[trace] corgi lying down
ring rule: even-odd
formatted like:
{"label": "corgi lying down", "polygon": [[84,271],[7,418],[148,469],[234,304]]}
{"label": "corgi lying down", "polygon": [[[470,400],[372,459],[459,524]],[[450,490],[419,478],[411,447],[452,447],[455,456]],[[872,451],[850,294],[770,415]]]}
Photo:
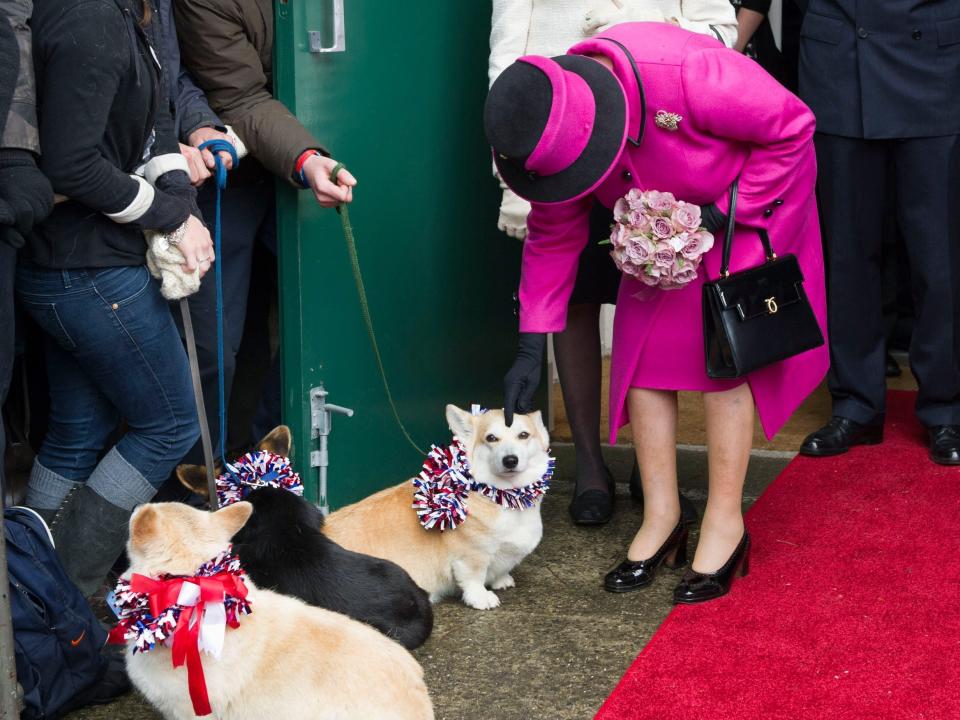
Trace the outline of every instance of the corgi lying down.
{"label": "corgi lying down", "polygon": [[[247,574],[258,586],[298,598],[312,605],[344,614],[373,626],[408,649],[420,646],[430,635],[433,623],[432,609],[427,596],[400,567],[388,561],[343,549],[322,533],[324,518],[318,509],[298,494],[275,487],[257,487],[244,497],[253,507],[253,515],[233,538],[233,547]],[[287,461],[292,443],[289,427],[279,425],[256,446],[256,452],[268,452],[281,461]],[[177,468],[178,479],[188,489],[205,498],[209,493],[205,470],[202,466],[182,465]],[[238,494],[221,497],[221,505]]]}
{"label": "corgi lying down", "polygon": [[[381,720],[431,720],[434,716],[421,668],[408,651],[370,627],[345,616],[308,605],[299,600],[260,589],[246,579],[252,614],[242,616],[237,627],[224,630],[220,658],[201,653],[207,695],[214,720],[263,720],[267,718],[299,718],[314,720],[376,719]],[[164,575],[193,576],[203,564],[222,553],[253,511],[248,502],[238,502],[213,514],[178,503],[145,504],[131,517],[128,549],[131,565],[128,573],[156,578]],[[159,643],[153,650],[127,655],[128,674],[135,687],[169,720],[195,719],[186,667],[172,668],[171,650]]]}
{"label": "corgi lying down", "polygon": [[476,609],[492,609],[501,603],[495,591],[515,586],[511,571],[538,546],[542,536],[540,501],[554,466],[549,454],[549,436],[539,413],[515,416],[511,428],[506,426],[502,410],[493,410],[475,415],[449,404],[445,413],[450,428],[458,442],[466,470],[462,479],[471,486],[462,503],[466,516],[450,510],[430,529],[425,529],[418,512],[430,523],[431,510],[447,501],[440,492],[423,499],[423,487],[418,491],[419,511],[413,509],[416,488],[409,480],[332,513],[325,521],[324,534],[345,548],[391,561],[402,567],[434,602],[447,595],[460,594],[465,604]]}

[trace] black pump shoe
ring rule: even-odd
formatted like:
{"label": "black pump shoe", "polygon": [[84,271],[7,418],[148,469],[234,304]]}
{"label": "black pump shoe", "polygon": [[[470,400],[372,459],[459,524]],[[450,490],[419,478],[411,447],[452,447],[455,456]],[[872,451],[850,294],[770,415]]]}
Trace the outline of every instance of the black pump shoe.
{"label": "black pump shoe", "polygon": [[[683,523],[688,526],[696,525],[699,520],[698,512],[692,501],[681,492],[678,491],[681,513],[681,518]],[[629,487],[630,494],[633,499],[639,502],[643,503],[643,495],[640,472],[638,464],[635,459],[630,478]]]}
{"label": "black pump shoe", "polygon": [[930,452],[929,453],[931,460],[942,465],[960,465],[960,425],[939,425],[928,428]]}
{"label": "black pump shoe", "polygon": [[691,569],[686,572],[682,580],[674,590],[673,596],[675,603],[688,604],[700,603],[720,597],[728,593],[735,577],[745,577],[749,571],[750,535],[745,532],[743,537],[734,552],[724,565],[716,572],[705,574],[696,572]]}
{"label": "black pump shoe", "polygon": [[587,490],[574,496],[569,506],[569,513],[572,520],[575,524],[589,526],[606,524],[612,518],[614,506],[615,488],[615,482],[610,472],[606,469],[607,479],[607,490],[593,489]]}
{"label": "black pump shoe", "polygon": [[682,519],[661,547],[651,558],[639,561],[625,560],[605,576],[604,587],[608,592],[621,593],[639,589],[652,583],[661,564],[671,568],[677,568],[686,564],[688,532]]}
{"label": "black pump shoe", "polygon": [[883,423],[865,425],[840,416],[834,416],[828,424],[807,436],[800,449],[800,454],[807,456],[821,457],[839,455],[847,452],[852,446],[861,445],[873,445],[881,443],[883,439]]}

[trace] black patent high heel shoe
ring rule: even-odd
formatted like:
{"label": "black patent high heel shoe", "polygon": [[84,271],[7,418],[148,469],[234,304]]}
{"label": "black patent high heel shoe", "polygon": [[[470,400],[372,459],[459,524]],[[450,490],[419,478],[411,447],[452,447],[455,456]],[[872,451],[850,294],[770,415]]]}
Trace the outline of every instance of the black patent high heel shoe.
{"label": "black patent high heel shoe", "polygon": [[715,572],[706,574],[696,572],[691,569],[687,571],[673,593],[675,603],[690,604],[703,602],[720,597],[728,593],[735,577],[745,577],[749,571],[750,535],[745,532],[743,537],[731,556],[723,566]]}
{"label": "black patent high heel shoe", "polygon": [[569,506],[569,513],[573,522],[578,525],[604,525],[612,518],[614,508],[615,488],[615,481],[610,471],[606,468],[607,482],[607,490],[593,489],[587,490],[575,495]]}
{"label": "black patent high heel shoe", "polygon": [[681,520],[664,543],[652,557],[645,560],[637,561],[625,560],[605,576],[604,587],[608,592],[621,593],[640,589],[652,583],[660,566],[664,565],[673,569],[684,566],[687,561],[687,552],[688,530]]}

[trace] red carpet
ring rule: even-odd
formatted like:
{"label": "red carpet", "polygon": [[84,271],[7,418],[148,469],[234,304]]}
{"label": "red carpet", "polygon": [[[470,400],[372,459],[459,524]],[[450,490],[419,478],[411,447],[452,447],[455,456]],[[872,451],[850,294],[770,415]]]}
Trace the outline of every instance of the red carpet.
{"label": "red carpet", "polygon": [[858,448],[836,459],[795,458],[750,510],[746,520],[754,542],[749,577],[736,581],[729,596],[705,605],[676,608],[635,661],[598,714],[599,719],[839,720],[960,719],[960,468],[937,467],[927,459],[924,432],[912,414],[914,393],[890,393],[885,442],[880,446]]}

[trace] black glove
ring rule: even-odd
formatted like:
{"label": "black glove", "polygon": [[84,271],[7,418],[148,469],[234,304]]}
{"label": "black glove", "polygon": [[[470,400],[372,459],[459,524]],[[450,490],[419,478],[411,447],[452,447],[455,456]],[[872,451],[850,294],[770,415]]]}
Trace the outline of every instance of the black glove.
{"label": "black glove", "polygon": [[720,211],[715,204],[712,203],[707,205],[701,206],[701,222],[708,232],[715,234],[726,227],[727,221],[727,216]]}
{"label": "black glove", "polygon": [[46,218],[53,206],[53,190],[47,178],[38,170],[30,153],[25,150],[0,150],[0,215],[13,220],[0,230],[0,238],[17,247],[23,245],[23,239],[29,235],[34,225]]}
{"label": "black glove", "polygon": [[531,411],[533,398],[540,380],[546,344],[546,333],[520,333],[516,360],[504,378],[505,400],[504,408],[505,420],[507,427],[512,425],[514,412],[527,413]]}

